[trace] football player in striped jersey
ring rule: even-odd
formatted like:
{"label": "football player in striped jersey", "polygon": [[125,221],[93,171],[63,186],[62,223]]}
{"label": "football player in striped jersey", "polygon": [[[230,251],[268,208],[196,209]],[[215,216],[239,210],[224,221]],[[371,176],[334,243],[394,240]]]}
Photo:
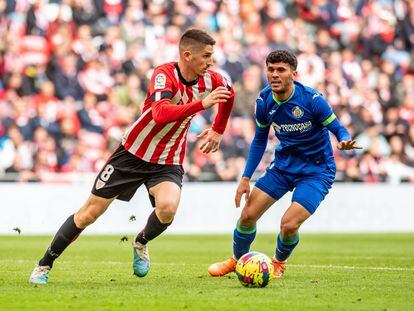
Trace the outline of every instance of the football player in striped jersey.
{"label": "football player in striped jersey", "polygon": [[133,246],[133,273],[142,278],[149,272],[150,264],[147,243],[162,233],[172,223],[180,200],[183,172],[182,166],[186,150],[187,133],[192,119],[196,113],[218,105],[218,111],[211,128],[206,129],[198,136],[204,140],[200,147],[204,153],[217,152],[234,102],[234,91],[228,80],[220,74],[209,69],[213,64],[213,56],[215,40],[205,31],[198,29],[190,29],[183,34],[179,43],[179,61],[163,64],[154,70],[140,117],[126,132],[121,144],[108,160],[96,179],[90,196],[79,210],[68,218],[60,228],[30,277],[29,283],[47,284],[50,270],[55,260],[82,231],[104,213],[114,199],[129,201],[143,183],[146,187],[154,210],[150,215],[145,226],[136,237]]}

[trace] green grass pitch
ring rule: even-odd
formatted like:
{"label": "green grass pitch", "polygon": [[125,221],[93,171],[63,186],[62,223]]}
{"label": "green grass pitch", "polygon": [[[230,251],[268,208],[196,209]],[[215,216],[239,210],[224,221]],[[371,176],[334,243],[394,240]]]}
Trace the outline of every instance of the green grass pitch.
{"label": "green grass pitch", "polygon": [[[414,234],[363,234],[359,235],[321,234],[302,234],[299,246],[289,260],[285,277],[280,280],[273,280],[268,287],[260,289],[242,288],[234,274],[227,277],[213,278],[208,276],[207,269],[210,263],[224,259],[231,255],[231,235],[164,235],[150,243],[151,270],[147,277],[140,279],[132,275],[132,254],[131,241],[121,242],[121,236],[81,236],[56,262],[46,286],[33,286],[28,283],[29,276],[36,262],[42,255],[52,237],[16,236],[0,236],[0,310],[7,310],[414,310]],[[251,249],[271,255],[274,249],[275,236],[259,234]]]}

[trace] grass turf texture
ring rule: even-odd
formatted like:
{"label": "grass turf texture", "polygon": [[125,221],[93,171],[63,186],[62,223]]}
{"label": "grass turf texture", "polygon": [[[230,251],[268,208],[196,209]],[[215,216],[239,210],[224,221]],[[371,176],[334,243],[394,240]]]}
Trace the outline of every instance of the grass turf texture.
{"label": "grass turf texture", "polygon": [[[242,288],[234,274],[227,277],[215,278],[208,276],[207,269],[210,263],[224,259],[231,254],[231,235],[163,235],[150,243],[151,271],[146,278],[138,278],[132,275],[132,250],[130,242],[120,242],[120,236],[81,236],[56,262],[46,286],[29,286],[28,279],[34,265],[41,256],[52,237],[14,236],[0,236],[0,310],[113,310],[117,309],[128,310],[414,310],[414,234],[343,235],[333,234],[324,235],[302,234],[300,244],[289,261],[286,276],[280,280],[273,280],[268,287],[260,289]],[[276,236],[259,234],[254,243],[252,249],[271,255],[274,250]]]}

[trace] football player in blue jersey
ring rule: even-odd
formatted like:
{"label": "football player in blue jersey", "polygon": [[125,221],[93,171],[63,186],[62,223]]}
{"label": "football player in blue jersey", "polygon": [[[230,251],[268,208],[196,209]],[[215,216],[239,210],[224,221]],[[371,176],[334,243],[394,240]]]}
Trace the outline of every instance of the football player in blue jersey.
{"label": "football player in blue jersey", "polygon": [[[286,268],[285,262],[299,242],[299,228],[316,210],[333,184],[336,170],[329,131],[334,134],[338,142],[336,147],[340,150],[362,149],[356,146],[349,133],[338,121],[331,107],[319,92],[296,81],[297,71],[297,60],[294,54],[285,50],[275,50],[266,57],[266,72],[268,84],[261,92],[256,101],[256,131],[251,146],[243,176],[237,189],[235,200],[236,207],[240,207],[241,197],[245,195],[246,202],[233,234],[233,256],[225,261],[212,264],[207,271],[213,276],[222,276],[234,271],[238,259],[244,254],[248,252],[256,234],[256,222],[268,209],[288,191],[293,191],[292,203],[282,216],[275,254],[272,260],[274,267],[274,277],[281,278]],[[266,148],[270,128],[273,128],[280,143],[275,151],[275,157],[263,176],[257,180],[252,190],[250,188],[250,179],[261,160]]]}

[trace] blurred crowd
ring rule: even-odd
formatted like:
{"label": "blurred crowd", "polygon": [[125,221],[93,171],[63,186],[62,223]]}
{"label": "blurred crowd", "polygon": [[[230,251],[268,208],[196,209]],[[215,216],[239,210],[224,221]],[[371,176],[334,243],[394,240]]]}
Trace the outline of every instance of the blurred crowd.
{"label": "blurred crowd", "polygon": [[[208,155],[200,153],[196,135],[214,119],[214,110],[198,114],[193,120],[188,137],[189,150],[185,163],[186,179],[192,181],[237,181],[243,170],[254,131],[254,103],[260,89],[265,86],[264,59],[271,50],[282,48],[293,50],[299,56],[298,80],[324,94],[339,119],[365,149],[356,153],[335,152],[338,181],[379,182],[414,182],[414,0],[229,0],[225,1],[153,0],[0,0],[0,178],[21,181],[42,181],[59,179],[60,173],[85,173],[98,171],[119,143],[126,128],[139,116],[153,66],[178,59],[177,45],[182,31],[193,26],[208,30],[217,41],[215,48],[215,68],[231,80],[236,90],[235,107],[219,151]],[[267,150],[256,174],[260,175],[272,159],[277,140],[271,133]]]}

